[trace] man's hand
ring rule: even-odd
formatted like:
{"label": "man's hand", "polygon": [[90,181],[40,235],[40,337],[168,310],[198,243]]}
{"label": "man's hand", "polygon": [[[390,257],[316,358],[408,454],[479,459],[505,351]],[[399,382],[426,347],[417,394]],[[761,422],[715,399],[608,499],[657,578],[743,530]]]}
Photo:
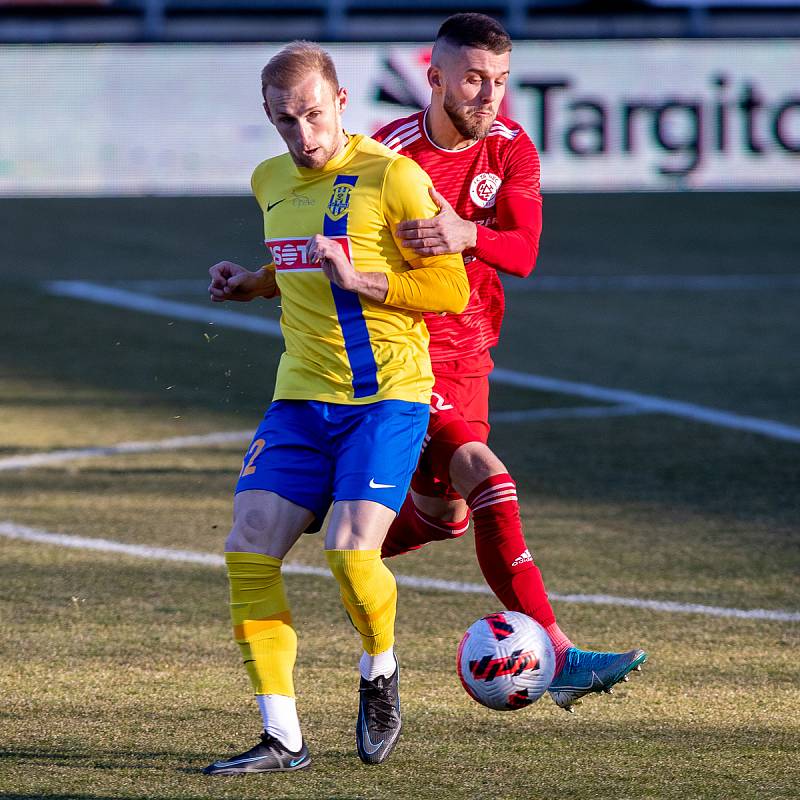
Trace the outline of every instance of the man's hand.
{"label": "man's hand", "polygon": [[272,298],[277,292],[277,286],[274,276],[270,270],[264,269],[252,272],[237,264],[228,261],[224,261],[216,264],[209,269],[211,282],[208,288],[211,302],[224,302],[229,300],[246,302],[258,297]]}
{"label": "man's hand", "polygon": [[434,218],[402,221],[396,228],[396,232],[402,244],[422,256],[460,253],[476,245],[476,224],[470,221],[462,219],[444,197],[431,187],[429,194],[440,210]]}
{"label": "man's hand", "polygon": [[308,241],[308,260],[312,263],[319,263],[328,280],[344,290],[357,292],[359,288],[359,276],[340,244],[333,239],[317,234]]}
{"label": "man's hand", "polygon": [[340,289],[357,293],[363,298],[379,303],[385,303],[388,290],[388,278],[385,273],[375,272],[357,272],[340,244],[334,240],[318,234],[310,239],[308,245],[308,260],[313,263],[319,263],[325,276]]}

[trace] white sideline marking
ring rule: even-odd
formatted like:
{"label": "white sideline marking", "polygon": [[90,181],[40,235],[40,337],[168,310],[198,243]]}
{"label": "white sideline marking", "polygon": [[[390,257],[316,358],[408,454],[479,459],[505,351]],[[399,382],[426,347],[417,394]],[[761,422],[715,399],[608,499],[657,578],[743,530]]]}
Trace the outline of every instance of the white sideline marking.
{"label": "white sideline marking", "polygon": [[111,446],[56,451],[9,457],[0,460],[0,471],[6,471],[36,467],[93,457],[105,457],[119,454],[142,453],[187,448],[246,441],[252,437],[252,431],[232,431],[180,437],[176,437],[153,441],[124,442]]}
{"label": "white sideline marking", "polygon": [[[221,555],[177,549],[129,544],[111,540],[54,533],[5,521],[0,523],[0,536],[11,539],[77,549],[118,553],[138,558],[224,567],[224,559]],[[624,606],[673,613],[692,613],[718,617],[769,620],[796,622],[800,620],[800,612],[765,609],[741,609],[594,594],[565,594],[549,593],[552,599],[566,602],[597,605]],[[487,585],[396,574],[397,583],[408,588],[470,594],[493,594]],[[285,563],[282,570],[287,573],[331,578],[329,569],[295,563]]]}
{"label": "white sideline marking", "polygon": [[215,308],[209,301],[208,306],[163,299],[152,295],[135,293],[126,290],[107,287],[85,281],[54,281],[44,284],[50,293],[138,311],[145,313],[185,320],[202,322],[280,337],[282,333],[278,322],[260,317],[252,316],[221,308]]}
{"label": "white sideline marking", "polygon": [[[162,440],[121,442],[115,445],[76,449],[69,449],[0,458],[0,472],[28,469],[90,458],[101,458],[124,454],[156,452],[230,443],[247,443],[252,436],[252,431],[217,432],[209,434],[167,438]],[[577,418],[593,418],[634,415],[648,412],[633,406],[587,407],[521,410],[491,413],[490,420],[493,424],[513,422]]]}
{"label": "white sideline marking", "polygon": [[534,280],[516,279],[507,279],[503,281],[505,288],[515,293],[544,291],[549,292],[642,291],[676,290],[681,291],[722,291],[800,289],[800,274],[744,274],[740,275],[708,275],[704,276],[682,275],[627,275],[605,276],[538,276]]}
{"label": "white sideline marking", "polygon": [[[592,385],[510,370],[496,367],[490,377],[496,383],[564,394],[641,408],[643,412],[660,413],[726,428],[754,433],[781,440],[800,443],[800,428],[779,422],[717,410],[694,404],[622,390],[609,389]],[[227,310],[187,303],[166,300],[150,295],[139,294],[83,281],[55,281],[44,284],[47,290],[54,294],[186,320],[203,322],[260,333],[275,337],[281,337],[280,325],[275,321]]]}
{"label": "white sideline marking", "polygon": [[800,443],[800,428],[779,422],[722,411],[694,404],[623,390],[610,389],[589,384],[564,380],[495,367],[489,379],[498,383],[549,392],[553,392],[636,407],[643,412],[660,413],[726,428],[760,434],[780,440]]}
{"label": "white sideline marking", "polygon": [[186,279],[149,279],[127,280],[116,280],[111,283],[115,287],[139,293],[163,295],[167,294],[188,295],[207,294],[208,278],[199,278]]}

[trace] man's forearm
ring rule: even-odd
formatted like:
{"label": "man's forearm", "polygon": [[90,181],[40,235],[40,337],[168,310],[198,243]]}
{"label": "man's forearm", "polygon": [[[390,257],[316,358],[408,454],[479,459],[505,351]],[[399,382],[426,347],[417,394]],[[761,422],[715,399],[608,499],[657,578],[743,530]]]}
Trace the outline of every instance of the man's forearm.
{"label": "man's forearm", "polygon": [[354,287],[350,290],[357,292],[361,296],[370,301],[381,304],[385,303],[389,286],[387,274],[379,272],[355,272],[356,278]]}
{"label": "man's forearm", "polygon": [[515,230],[495,230],[487,228],[482,228],[479,236],[477,245],[467,252],[500,271],[519,277],[527,277],[534,268],[538,254],[538,238],[531,229],[521,227]]}

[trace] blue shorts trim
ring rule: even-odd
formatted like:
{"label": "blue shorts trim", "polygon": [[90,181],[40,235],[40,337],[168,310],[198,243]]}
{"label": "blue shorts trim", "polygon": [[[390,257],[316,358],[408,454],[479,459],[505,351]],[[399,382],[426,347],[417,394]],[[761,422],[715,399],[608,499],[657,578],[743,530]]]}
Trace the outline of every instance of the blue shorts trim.
{"label": "blue shorts trim", "polygon": [[271,404],[247,451],[235,492],[257,489],[271,491],[312,512],[315,519],[309,531],[318,531],[332,502],[344,500],[368,500],[380,503],[398,512],[406,496],[427,427],[429,412],[429,405],[396,400],[387,400],[365,405],[347,405],[311,401],[279,400]]}

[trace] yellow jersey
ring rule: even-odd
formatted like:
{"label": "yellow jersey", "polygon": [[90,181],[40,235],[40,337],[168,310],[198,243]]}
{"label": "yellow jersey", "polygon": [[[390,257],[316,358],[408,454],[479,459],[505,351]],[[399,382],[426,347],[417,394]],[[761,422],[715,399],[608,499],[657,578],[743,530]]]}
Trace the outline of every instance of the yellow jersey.
{"label": "yellow jersey", "polygon": [[[262,162],[252,174],[252,188],[263,212],[265,242],[271,253],[281,300],[281,325],[286,347],[279,363],[274,399],[302,399],[348,404],[364,404],[390,399],[429,403],[433,377],[427,350],[428,336],[421,311],[461,311],[466,304],[470,291],[461,255],[421,257],[401,246],[394,227],[402,220],[434,217],[438,210],[429,195],[430,178],[415,162],[362,135],[351,136],[344,149],[321,169],[297,167],[288,153]],[[371,302],[328,281],[319,264],[310,263],[307,253],[308,239],[319,233],[339,242],[357,271],[387,273],[389,289],[385,304]]]}

